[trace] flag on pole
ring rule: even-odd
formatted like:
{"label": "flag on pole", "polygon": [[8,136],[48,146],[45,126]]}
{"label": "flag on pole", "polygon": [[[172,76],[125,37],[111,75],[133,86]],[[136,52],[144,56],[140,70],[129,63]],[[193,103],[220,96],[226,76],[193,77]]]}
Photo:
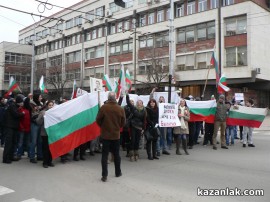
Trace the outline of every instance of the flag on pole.
{"label": "flag on pole", "polygon": [[5,97],[7,97],[12,94],[12,93],[15,89],[19,87],[17,83],[13,77],[12,75],[10,78],[9,84],[9,88],[8,91],[5,95]]}
{"label": "flag on pole", "polygon": [[125,77],[126,76],[125,80],[127,85],[128,90],[130,93],[132,85],[131,78],[128,68],[126,71]]}
{"label": "flag on pole", "polygon": [[227,92],[231,90],[229,89],[231,88],[227,87],[226,77],[223,75],[222,75],[219,80],[218,85],[218,93],[221,94],[225,92]]}
{"label": "flag on pole", "polygon": [[42,75],[39,82],[39,88],[41,91],[41,93],[48,93],[48,91],[45,87],[44,80],[44,76]]}
{"label": "flag on pole", "polygon": [[118,83],[118,90],[116,96],[116,98],[119,98],[121,91],[125,93],[126,87],[126,82],[125,75],[124,66],[125,65],[121,64],[121,69],[119,78]]}
{"label": "flag on pole", "polygon": [[216,86],[218,85],[219,79],[219,66],[216,55],[216,50],[214,46],[214,52],[213,50],[212,56],[210,61],[210,65],[213,66],[214,66],[216,75]]}
{"label": "flag on pole", "polygon": [[117,94],[119,90],[119,86],[118,81],[117,82],[115,78],[114,77],[114,82],[113,91]]}
{"label": "flag on pole", "polygon": [[102,80],[103,86],[105,87],[105,91],[112,91],[113,89],[113,87],[107,74],[105,74]]}
{"label": "flag on pole", "polygon": [[74,79],[73,87],[73,91],[72,94],[71,99],[73,99],[77,97],[77,91],[76,80]]}

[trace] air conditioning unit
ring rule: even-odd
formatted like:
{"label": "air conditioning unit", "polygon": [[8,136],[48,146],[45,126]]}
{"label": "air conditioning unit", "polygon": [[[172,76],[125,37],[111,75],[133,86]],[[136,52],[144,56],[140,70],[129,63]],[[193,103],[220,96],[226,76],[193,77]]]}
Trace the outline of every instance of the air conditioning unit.
{"label": "air conditioning unit", "polygon": [[152,4],[152,0],[147,0],[147,4],[150,4],[148,5]]}
{"label": "air conditioning unit", "polygon": [[261,73],[261,69],[259,68],[257,68],[255,69],[257,74],[260,74]]}
{"label": "air conditioning unit", "polygon": [[106,11],[108,12],[106,13],[107,15],[107,17],[112,17],[113,15],[113,13],[110,9]]}

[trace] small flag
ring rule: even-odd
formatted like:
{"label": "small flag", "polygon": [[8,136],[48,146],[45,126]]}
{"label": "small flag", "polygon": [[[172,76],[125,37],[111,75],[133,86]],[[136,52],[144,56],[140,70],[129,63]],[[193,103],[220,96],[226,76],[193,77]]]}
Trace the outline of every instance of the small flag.
{"label": "small flag", "polygon": [[10,96],[15,89],[19,87],[14,78],[13,77],[12,75],[10,78],[10,79],[8,92],[5,94],[5,98],[6,97]]}
{"label": "small flag", "polygon": [[126,82],[125,75],[124,66],[125,65],[121,64],[121,69],[119,78],[118,83],[118,90],[116,96],[116,98],[119,98],[121,91],[125,93],[126,87]]}
{"label": "small flag", "polygon": [[107,74],[105,74],[102,80],[103,86],[105,87],[105,91],[112,91],[113,89],[112,90],[112,85],[109,78]]}
{"label": "small flag", "polygon": [[125,80],[126,80],[127,87],[129,92],[131,91],[132,84],[131,79],[131,77],[128,68],[126,71],[125,77],[126,76]]}
{"label": "small flag", "polygon": [[48,93],[48,91],[45,87],[44,80],[44,76],[42,75],[39,82],[39,88],[41,91],[41,93]]}
{"label": "small flag", "polygon": [[219,67],[218,62],[216,58],[217,58],[216,55],[216,50],[214,47],[214,50],[212,54],[211,60],[210,61],[210,65],[213,66],[214,66],[216,75],[216,86],[218,85],[219,79]]}
{"label": "small flag", "polygon": [[221,94],[225,92],[227,92],[231,90],[229,89],[231,88],[227,87],[226,77],[223,75],[222,75],[219,80],[218,87],[218,93]]}
{"label": "small flag", "polygon": [[72,94],[71,99],[73,99],[77,97],[77,91],[76,80],[74,79],[73,87],[73,91]]}

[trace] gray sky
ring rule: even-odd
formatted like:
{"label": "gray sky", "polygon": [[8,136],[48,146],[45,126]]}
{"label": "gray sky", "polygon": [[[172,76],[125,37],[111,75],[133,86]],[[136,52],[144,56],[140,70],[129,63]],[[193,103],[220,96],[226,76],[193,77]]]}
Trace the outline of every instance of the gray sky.
{"label": "gray sky", "polygon": [[[0,42],[4,41],[13,42],[18,42],[18,34],[20,30],[34,23],[33,19],[30,15],[17,12],[0,7],[0,23],[1,27],[0,32]],[[33,0],[0,0],[0,5],[5,6],[32,13],[41,15],[48,16],[57,12],[61,10],[60,8],[54,7],[50,10],[46,9],[44,12],[44,6],[40,5],[40,3]],[[67,7],[77,3],[82,0],[48,0],[47,3],[55,4],[63,7]],[[37,22],[41,19],[38,17],[33,17]],[[45,2],[47,0],[40,0]]]}

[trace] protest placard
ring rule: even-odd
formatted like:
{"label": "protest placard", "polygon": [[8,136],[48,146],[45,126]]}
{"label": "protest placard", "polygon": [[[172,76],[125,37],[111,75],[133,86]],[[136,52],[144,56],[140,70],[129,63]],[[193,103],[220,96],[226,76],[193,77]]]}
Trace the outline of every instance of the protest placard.
{"label": "protest placard", "polygon": [[180,121],[178,117],[178,108],[176,104],[162,103],[160,103],[159,106],[159,126],[162,127],[176,127],[181,125]]}

